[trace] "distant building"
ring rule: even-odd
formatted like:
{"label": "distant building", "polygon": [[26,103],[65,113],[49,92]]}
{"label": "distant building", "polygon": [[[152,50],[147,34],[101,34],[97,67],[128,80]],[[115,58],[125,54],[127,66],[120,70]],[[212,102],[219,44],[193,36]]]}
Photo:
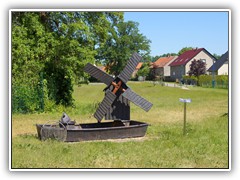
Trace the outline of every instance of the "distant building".
{"label": "distant building", "polygon": [[161,57],[158,59],[153,63],[152,63],[151,68],[151,72],[156,78],[157,76],[164,77],[170,77],[171,73],[170,72],[170,68],[169,64],[175,60],[178,56],[168,56],[166,57]]}
{"label": "distant building", "polygon": [[181,80],[183,75],[188,75],[188,73],[190,69],[190,65],[194,59],[199,60],[201,60],[206,63],[206,69],[209,69],[213,64],[216,60],[214,56],[205,49],[203,48],[198,48],[190,50],[189,50],[185,52],[179,56],[172,62],[169,64],[171,73],[171,79],[175,81],[176,79]]}
{"label": "distant building", "polygon": [[217,76],[218,75],[228,75],[228,67],[229,57],[229,53],[228,51],[220,57],[208,70],[208,71],[212,73],[213,72],[215,72]]}

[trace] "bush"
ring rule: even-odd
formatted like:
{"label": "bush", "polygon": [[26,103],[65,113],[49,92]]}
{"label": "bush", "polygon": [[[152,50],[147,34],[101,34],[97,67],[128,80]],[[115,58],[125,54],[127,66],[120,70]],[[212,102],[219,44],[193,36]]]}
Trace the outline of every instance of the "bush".
{"label": "bush", "polygon": [[150,71],[149,65],[146,63],[145,62],[139,70],[138,69],[137,75],[138,77],[142,76],[143,77],[147,77],[149,75]]}
{"label": "bush", "polygon": [[197,77],[193,76],[183,76],[183,79],[181,83],[183,84],[192,85],[196,85],[197,83]]}
{"label": "bush", "polygon": [[22,113],[29,113],[33,112],[38,111],[41,109],[40,105],[41,105],[39,96],[38,91],[37,89],[26,85],[13,85],[12,88],[12,112],[15,113],[17,112]]}
{"label": "bush", "polygon": [[[218,88],[228,88],[228,76],[226,75],[216,75],[214,76],[215,78],[215,87]],[[213,76],[211,75],[202,75],[200,76],[199,77],[199,82],[200,86],[205,87],[212,87],[213,83]]]}
{"label": "bush", "polygon": [[55,103],[55,102],[49,99],[48,96],[47,80],[43,79],[35,86],[28,85],[21,83],[16,83],[12,85],[12,113],[30,113],[48,111],[52,112],[56,110],[58,107]]}

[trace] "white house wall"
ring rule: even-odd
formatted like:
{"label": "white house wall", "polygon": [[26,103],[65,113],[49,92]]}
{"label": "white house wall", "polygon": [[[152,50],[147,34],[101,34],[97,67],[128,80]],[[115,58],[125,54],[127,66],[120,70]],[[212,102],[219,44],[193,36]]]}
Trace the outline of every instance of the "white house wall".
{"label": "white house wall", "polygon": [[218,70],[218,75],[228,75],[228,63],[224,63]]}
{"label": "white house wall", "polygon": [[179,56],[177,56],[170,61],[163,67],[164,69],[164,74],[165,78],[166,76],[170,76],[171,75],[170,70],[171,69],[169,65],[171,63]]}
{"label": "white house wall", "polygon": [[[186,74],[187,76],[190,69],[190,65],[194,59],[198,60],[201,59],[205,59],[206,61],[206,69],[209,69],[213,64],[213,60],[215,60],[211,57],[203,50],[204,51],[202,51],[199,53],[191,60],[186,64],[185,69]],[[208,71],[207,73],[209,73]]]}

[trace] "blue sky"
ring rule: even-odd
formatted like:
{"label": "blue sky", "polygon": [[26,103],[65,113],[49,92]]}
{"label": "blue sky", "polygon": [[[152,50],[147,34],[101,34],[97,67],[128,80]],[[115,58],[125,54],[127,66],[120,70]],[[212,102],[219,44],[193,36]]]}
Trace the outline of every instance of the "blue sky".
{"label": "blue sky", "polygon": [[151,40],[151,55],[154,56],[163,54],[168,53],[177,53],[181,48],[186,47],[193,47],[204,48],[213,54],[215,53],[221,55],[228,50],[228,33],[229,29],[228,24],[228,12],[165,12],[125,12],[124,15],[125,21],[134,21],[139,23],[139,31],[149,39]]}

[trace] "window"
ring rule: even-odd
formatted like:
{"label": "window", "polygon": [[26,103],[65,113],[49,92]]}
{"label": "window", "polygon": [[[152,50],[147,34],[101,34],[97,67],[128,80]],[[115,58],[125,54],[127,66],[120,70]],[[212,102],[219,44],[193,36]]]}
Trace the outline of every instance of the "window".
{"label": "window", "polygon": [[206,59],[200,59],[202,62],[206,63]]}

